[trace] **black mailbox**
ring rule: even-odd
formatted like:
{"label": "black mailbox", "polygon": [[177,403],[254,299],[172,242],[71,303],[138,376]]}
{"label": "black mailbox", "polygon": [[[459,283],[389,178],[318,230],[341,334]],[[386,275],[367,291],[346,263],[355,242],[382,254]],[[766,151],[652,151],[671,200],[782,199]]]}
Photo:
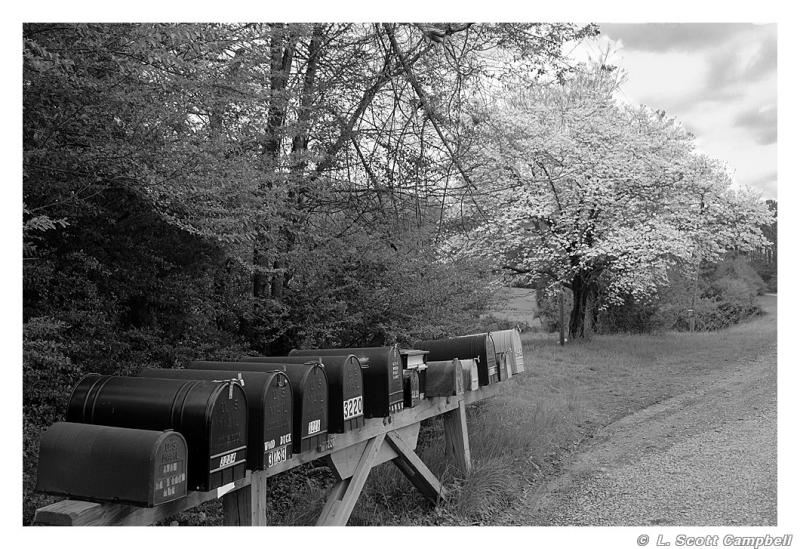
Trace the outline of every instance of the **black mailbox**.
{"label": "black mailbox", "polygon": [[73,422],[153,430],[174,429],[185,437],[188,448],[188,488],[195,490],[208,491],[245,477],[247,462],[247,404],[242,386],[231,382],[221,382],[128,377],[90,374],[81,379],[70,396],[66,417],[67,421]]}
{"label": "black mailbox", "polygon": [[93,501],[110,501],[152,507],[185,497],[187,492],[187,444],[183,436],[175,431],[156,431],[64,422],[58,422],[48,428],[41,437],[37,476],[36,491]]}
{"label": "black mailbox", "polygon": [[388,417],[395,412],[402,411],[403,405],[402,361],[397,346],[385,347],[326,349],[292,350],[290,356],[320,357],[323,359],[328,356],[339,356],[352,354],[356,356],[363,367],[364,393],[364,413],[366,417]]}
{"label": "black mailbox", "polygon": [[328,382],[324,367],[319,363],[290,365],[273,363],[243,362],[215,362],[197,361],[191,363],[190,368],[195,369],[262,372],[279,371],[285,372],[291,384],[293,397],[293,453],[299,453],[312,450],[321,450],[329,448],[330,442],[328,438]]}
{"label": "black mailbox", "polygon": [[429,351],[427,358],[430,361],[436,361],[451,360],[455,358],[464,359],[477,359],[479,385],[484,386],[498,381],[498,371],[496,361],[496,353],[492,339],[489,333],[482,333],[445,339],[424,341],[417,343],[415,347]]}
{"label": "black mailbox", "polygon": [[351,355],[316,357],[279,356],[259,357],[243,357],[239,360],[265,363],[286,364],[304,364],[310,361],[320,363],[325,367],[329,388],[328,431],[334,433],[345,433],[359,428],[364,425],[364,391],[361,365],[355,355]]}
{"label": "black mailbox", "polygon": [[408,408],[415,407],[420,401],[420,383],[417,369],[407,369],[403,371],[403,385],[404,389],[403,393],[404,399],[404,406]]}
{"label": "black mailbox", "polygon": [[496,367],[498,374],[498,381],[505,381],[509,376],[507,367],[506,356],[505,352],[499,352],[495,354],[495,359]]}
{"label": "black mailbox", "polygon": [[292,391],[287,375],[282,372],[249,372],[183,369],[158,369],[148,368],[141,371],[140,376],[152,378],[217,380],[231,378],[241,378],[248,405],[248,467],[252,470],[263,470],[284,461],[292,456]]}
{"label": "black mailbox", "polygon": [[460,360],[457,359],[446,361],[432,361],[427,364],[427,382],[426,395],[429,397],[442,397],[458,395],[464,393],[464,377]]}

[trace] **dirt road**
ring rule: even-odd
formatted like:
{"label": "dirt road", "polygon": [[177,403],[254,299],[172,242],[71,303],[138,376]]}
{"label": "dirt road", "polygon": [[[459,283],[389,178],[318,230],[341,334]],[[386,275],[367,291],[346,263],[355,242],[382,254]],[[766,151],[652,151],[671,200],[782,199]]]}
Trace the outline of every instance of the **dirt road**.
{"label": "dirt road", "polygon": [[[528,495],[524,505],[505,517],[504,524],[537,525],[611,525],[624,526],[647,525],[719,526],[726,525],[775,525],[777,521],[776,413],[776,336],[753,359],[741,360],[722,371],[711,373],[698,388],[634,413],[604,427],[574,453],[561,473]],[[758,329],[775,333],[777,321],[776,297],[766,296],[763,305],[768,314],[752,323],[730,329],[732,346],[738,330]]]}

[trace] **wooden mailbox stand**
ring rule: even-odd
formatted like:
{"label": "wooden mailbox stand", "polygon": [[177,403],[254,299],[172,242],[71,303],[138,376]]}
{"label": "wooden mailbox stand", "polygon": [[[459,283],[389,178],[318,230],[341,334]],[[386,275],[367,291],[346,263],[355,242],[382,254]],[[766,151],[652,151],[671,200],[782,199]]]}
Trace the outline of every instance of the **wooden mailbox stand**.
{"label": "wooden mailbox stand", "polygon": [[305,452],[263,471],[248,471],[245,478],[208,492],[190,492],[185,498],[153,508],[107,503],[95,503],[77,500],[63,500],[37,510],[33,521],[34,525],[149,525],[214,499],[223,499],[223,525],[266,526],[267,495],[266,478],[318,459],[325,459],[338,477],[323,508],[317,526],[346,525],[371,470],[374,466],[391,460],[420,492],[433,503],[447,495],[446,489],[415,453],[421,421],[437,416],[443,416],[446,450],[461,471],[470,471],[471,463],[465,406],[497,394],[501,384],[494,384],[456,396],[430,398],[389,418],[366,419],[364,427],[352,432],[334,435],[333,448],[323,451]]}

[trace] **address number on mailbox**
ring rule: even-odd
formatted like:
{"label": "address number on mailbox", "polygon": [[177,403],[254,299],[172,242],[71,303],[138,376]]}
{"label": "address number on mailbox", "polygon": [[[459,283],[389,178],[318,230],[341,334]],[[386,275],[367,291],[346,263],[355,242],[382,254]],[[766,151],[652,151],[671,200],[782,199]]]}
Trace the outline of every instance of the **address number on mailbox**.
{"label": "address number on mailbox", "polygon": [[268,468],[283,462],[287,460],[287,446],[282,446],[266,453],[266,462]]}
{"label": "address number on mailbox", "polygon": [[358,416],[363,415],[363,396],[358,396],[345,401],[343,402],[344,409],[344,419],[347,420]]}

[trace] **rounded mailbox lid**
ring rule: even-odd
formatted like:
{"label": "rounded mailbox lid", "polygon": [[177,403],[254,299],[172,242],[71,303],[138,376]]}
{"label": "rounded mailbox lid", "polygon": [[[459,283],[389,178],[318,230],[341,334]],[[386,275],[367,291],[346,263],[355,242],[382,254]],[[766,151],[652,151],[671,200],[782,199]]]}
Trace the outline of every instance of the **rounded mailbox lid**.
{"label": "rounded mailbox lid", "polygon": [[312,365],[287,364],[286,372],[294,387],[298,387],[301,392],[301,434],[303,438],[323,432],[327,432],[328,424],[328,383],[325,369],[321,366],[316,364]]}
{"label": "rounded mailbox lid", "polygon": [[498,353],[504,352],[510,361],[510,370],[512,374],[516,374],[524,372],[524,360],[520,332],[516,329],[502,330],[490,332]]}
{"label": "rounded mailbox lid", "polygon": [[240,421],[247,413],[247,404],[245,395],[239,384],[228,384],[227,388],[222,386],[207,414],[207,419],[210,423],[209,457],[209,471],[213,473],[245,463],[247,455],[247,424]]}
{"label": "rounded mailbox lid", "polygon": [[50,426],[41,437],[36,490],[85,500],[122,502],[143,506],[154,506],[184,497],[187,492],[187,445],[183,436],[175,431],[156,431],[66,422],[59,422]]}
{"label": "rounded mailbox lid", "polygon": [[185,496],[187,491],[187,471],[188,450],[185,438],[175,431],[171,431],[164,434],[156,448],[154,460],[153,487],[153,505],[159,505]]}

